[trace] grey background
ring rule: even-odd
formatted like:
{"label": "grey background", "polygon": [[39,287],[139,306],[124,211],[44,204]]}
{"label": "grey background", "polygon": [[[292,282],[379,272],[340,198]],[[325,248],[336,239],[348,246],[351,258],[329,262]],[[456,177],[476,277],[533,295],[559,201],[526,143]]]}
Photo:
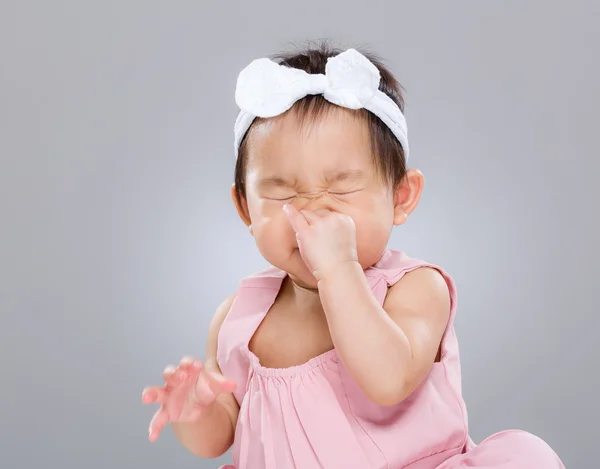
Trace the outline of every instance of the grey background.
{"label": "grey background", "polygon": [[476,441],[505,428],[522,428],[543,437],[560,454],[568,468],[594,468],[600,416],[597,363],[599,249],[598,204],[600,200],[598,146],[600,7],[597,1],[323,2],[207,2],[189,1],[0,2],[0,338],[2,366],[0,394],[0,468],[215,468],[230,458],[204,462],[185,452],[168,429],[155,445],[147,442],[147,426],[154,409],[139,404],[143,386],[161,382],[162,369],[185,354],[204,356],[206,328],[217,304],[234,290],[239,278],[265,266],[228,199],[233,170],[232,127],[236,112],[233,94],[237,72],[251,60],[288,47],[291,42],[330,37],[347,46],[368,45],[383,56],[406,88],[412,163],[424,171],[427,186],[420,206],[408,224],[394,233],[390,246],[443,265],[454,277],[459,287],[458,331],[462,346],[465,397],[470,411],[471,434]]}

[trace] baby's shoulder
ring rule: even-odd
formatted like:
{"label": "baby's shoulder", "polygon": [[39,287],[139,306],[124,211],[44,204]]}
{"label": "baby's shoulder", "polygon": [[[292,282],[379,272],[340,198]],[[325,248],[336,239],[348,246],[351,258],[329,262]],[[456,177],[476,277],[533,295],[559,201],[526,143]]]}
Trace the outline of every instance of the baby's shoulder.
{"label": "baby's shoulder", "polygon": [[[283,271],[274,267],[268,267],[261,270],[259,270],[240,279],[236,291],[223,300],[216,310],[211,323],[211,329],[217,336],[221,327],[233,312],[233,316],[239,316],[240,304],[242,309],[250,309],[252,304],[264,298],[274,294],[278,291],[283,279],[287,274]],[[272,290],[273,292],[269,292],[264,290]]]}
{"label": "baby's shoulder", "polygon": [[209,333],[208,331],[209,340],[213,339],[216,341],[219,334],[220,329],[228,314],[235,300],[237,293],[233,293],[223,300],[216,309],[214,313],[211,321],[209,327]]}
{"label": "baby's shoulder", "polygon": [[278,268],[271,266],[269,266],[241,278],[239,284],[241,286],[248,286],[264,284],[268,284],[272,282],[280,282],[287,274],[286,272]]}
{"label": "baby's shoulder", "polygon": [[445,296],[449,293],[453,299],[456,294],[456,289],[454,281],[451,275],[443,268],[436,264],[417,257],[411,256],[404,252],[390,249],[385,251],[378,262],[371,268],[367,272],[367,276],[371,275],[384,278],[389,288],[388,292],[412,290],[417,288],[425,292],[438,293]]}
{"label": "baby's shoulder", "polygon": [[420,258],[409,255],[405,252],[391,249],[387,249],[382,255],[376,264],[367,270],[367,274],[374,275],[384,276],[388,281],[393,283],[401,278],[407,273],[422,267],[428,267],[444,272],[441,268],[434,264]]}

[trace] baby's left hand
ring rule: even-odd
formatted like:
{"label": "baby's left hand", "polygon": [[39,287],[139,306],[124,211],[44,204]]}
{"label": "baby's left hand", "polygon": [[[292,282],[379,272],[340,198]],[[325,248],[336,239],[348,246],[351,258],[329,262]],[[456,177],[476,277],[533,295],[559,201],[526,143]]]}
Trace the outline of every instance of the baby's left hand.
{"label": "baby's left hand", "polygon": [[356,230],[354,222],[349,216],[323,209],[314,211],[303,210],[299,211],[291,205],[285,205],[284,210],[296,235],[299,251],[304,261],[318,281],[339,264],[358,261],[356,242]]}

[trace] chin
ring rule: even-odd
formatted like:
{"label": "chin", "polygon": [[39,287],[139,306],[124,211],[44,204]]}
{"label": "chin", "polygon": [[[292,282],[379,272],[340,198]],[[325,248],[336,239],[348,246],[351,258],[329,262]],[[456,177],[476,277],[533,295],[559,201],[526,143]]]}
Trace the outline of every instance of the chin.
{"label": "chin", "polygon": [[294,248],[291,254],[287,260],[279,265],[277,267],[287,272],[291,280],[300,287],[311,289],[317,289],[317,281],[308,267],[302,258],[297,248]]}
{"label": "chin", "polygon": [[312,274],[304,275],[300,276],[293,273],[287,272],[290,278],[296,285],[305,289],[314,290],[318,290],[318,285],[317,281]]}

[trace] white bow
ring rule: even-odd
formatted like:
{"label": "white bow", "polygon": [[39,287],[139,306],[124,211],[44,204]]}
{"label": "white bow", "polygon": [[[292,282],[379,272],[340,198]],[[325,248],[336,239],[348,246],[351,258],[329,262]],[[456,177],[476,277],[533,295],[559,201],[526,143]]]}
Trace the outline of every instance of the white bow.
{"label": "white bow", "polygon": [[328,59],[325,74],[309,74],[302,70],[278,64],[266,58],[257,59],[250,63],[239,75],[235,94],[236,102],[241,110],[234,127],[235,139],[234,143],[236,156],[242,139],[253,121],[257,117],[267,118],[279,115],[290,109],[296,101],[308,95],[322,94],[325,99],[336,105],[351,109],[365,108],[380,118],[390,129],[402,145],[406,160],[408,157],[408,145],[406,123],[404,116],[397,104],[388,96],[379,90],[380,74],[376,66],[356,50],[349,49],[336,56]]}

